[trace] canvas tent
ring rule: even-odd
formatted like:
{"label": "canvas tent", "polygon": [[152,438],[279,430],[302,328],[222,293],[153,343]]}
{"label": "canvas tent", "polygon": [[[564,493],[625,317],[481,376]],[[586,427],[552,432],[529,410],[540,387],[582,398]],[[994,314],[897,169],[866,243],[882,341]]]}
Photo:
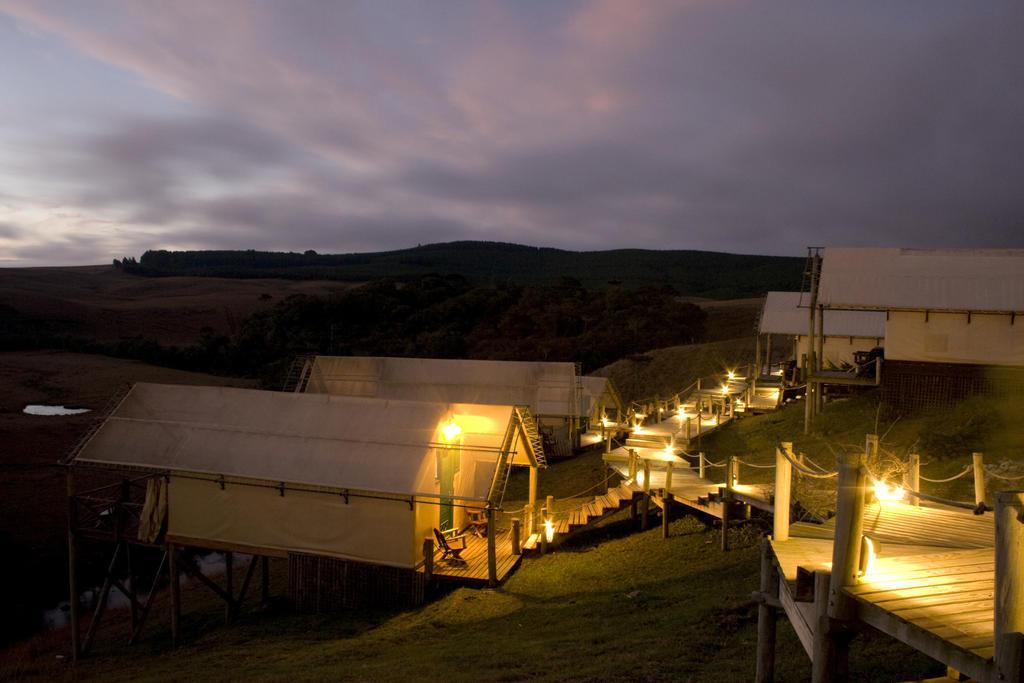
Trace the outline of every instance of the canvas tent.
{"label": "canvas tent", "polygon": [[624,417],[624,407],[618,392],[610,378],[594,376],[583,376],[581,380],[583,392],[583,401],[582,412],[590,420],[591,425],[599,424],[603,415],[616,422]]}
{"label": "canvas tent", "polygon": [[[839,366],[853,363],[855,352],[869,350],[881,345],[885,335],[885,314],[877,311],[863,310],[826,310],[824,314],[824,330],[823,357],[825,365]],[[794,357],[798,360],[809,351],[808,337],[809,327],[809,295],[798,292],[774,292],[767,292],[762,309],[758,329],[760,335],[781,335],[794,339]]]}
{"label": "canvas tent", "polygon": [[826,310],[882,310],[887,318],[885,340],[886,360],[937,363],[1024,366],[1024,330],[1015,320],[1024,310],[1024,249],[910,249],[888,248],[826,248],[819,287],[819,301]]}
{"label": "canvas tent", "polygon": [[538,425],[551,433],[559,449],[570,453],[578,438],[581,413],[581,389],[574,364],[565,362],[538,362],[382,357],[315,356],[303,391],[314,393],[421,401],[529,406]]}
{"label": "canvas tent", "polygon": [[460,524],[463,506],[496,503],[495,473],[504,454],[508,463],[537,466],[516,407],[509,405],[477,405],[454,402],[420,402],[227,388],[148,384],[136,384],[74,458],[73,464],[137,470],[165,475],[166,539],[175,543],[215,549],[249,549],[256,554],[311,554],[411,569],[420,562],[423,539],[449,515],[451,524]]}

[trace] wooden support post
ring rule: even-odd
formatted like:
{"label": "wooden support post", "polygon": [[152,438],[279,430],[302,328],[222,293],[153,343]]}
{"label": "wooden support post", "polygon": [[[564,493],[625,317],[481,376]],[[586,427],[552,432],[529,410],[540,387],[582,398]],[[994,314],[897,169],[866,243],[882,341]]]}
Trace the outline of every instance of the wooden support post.
{"label": "wooden support post", "polygon": [[67,535],[68,551],[68,561],[70,625],[72,652],[72,661],[76,662],[80,653],[79,616],[80,599],[77,582],[77,511],[75,499],[76,491],[76,483],[74,471],[69,465],[66,476],[68,527]]}
{"label": "wooden support post", "polygon": [[547,554],[548,548],[547,526],[546,522],[548,514],[548,508],[545,507],[541,509],[541,519],[539,527],[541,554],[543,555]]}
{"label": "wooden support post", "polygon": [[831,579],[831,575],[827,572],[817,570],[814,574],[814,600],[813,641],[811,654],[812,664],[812,683],[831,683],[838,679],[838,670],[843,663],[837,660],[837,653],[832,631],[832,623],[828,615],[829,594]]}
{"label": "wooden support post", "polygon": [[[224,551],[225,571],[225,590],[228,596],[234,596],[233,582],[234,562],[233,552],[229,551]],[[225,622],[229,624],[234,615],[234,608],[233,599],[226,600],[225,617]]]}
{"label": "wooden support post", "polygon": [[[904,485],[909,491],[920,492],[920,454],[912,453],[909,457],[908,471],[905,476]],[[917,506],[921,505],[918,496],[910,496],[910,505]]]}
{"label": "wooden support post", "polygon": [[651,471],[650,464],[649,460],[645,459],[643,461],[643,480],[644,478],[643,487],[644,491],[649,494],[651,489]]}
{"label": "wooden support post", "polygon": [[666,468],[664,489],[665,489],[666,494],[671,492],[672,487],[673,471],[673,464],[670,462],[668,462]]}
{"label": "wooden support post", "polygon": [[650,507],[650,490],[645,490],[642,501],[641,508],[641,530],[646,530],[648,527]]}
{"label": "wooden support post", "polygon": [[170,590],[171,594],[171,625],[172,647],[177,647],[179,643],[180,635],[181,596],[180,591],[178,559],[178,550],[176,545],[170,542],[167,546]]}
{"label": "wooden support post", "polygon": [[261,604],[265,606],[269,603],[270,593],[269,557],[265,556],[261,556]]}
{"label": "wooden support post", "polygon": [[852,601],[844,598],[841,593],[842,587],[855,585],[859,574],[863,529],[863,515],[866,486],[866,480],[863,464],[863,455],[859,453],[841,455],[839,459],[836,512],[832,562],[829,615],[835,619],[846,620],[854,617]]}
{"label": "wooden support post", "polygon": [[774,672],[776,645],[777,608],[767,600],[770,598],[779,599],[779,578],[769,539],[762,539],[761,554],[760,594],[762,598],[758,607],[758,632],[755,681],[759,683],[771,683],[774,678]]}
{"label": "wooden support post", "polygon": [[487,529],[487,549],[488,583],[489,587],[494,588],[498,586],[496,556],[496,544],[497,530],[495,524],[495,511],[493,507],[489,505],[486,509]]}
{"label": "wooden support post", "polygon": [[612,430],[608,427],[602,422],[602,427],[605,443],[605,453],[611,453],[612,437]]}
{"label": "wooden support post", "polygon": [[805,389],[804,434],[807,435],[810,433],[810,429],[812,418],[812,405],[814,401],[814,385],[809,376],[808,377]]}
{"label": "wooden support post", "polygon": [[1024,681],[1024,566],[1020,559],[1024,554],[1024,491],[1004,491],[995,494],[995,584],[994,629],[996,680],[1017,683]]}
{"label": "wooden support post", "polygon": [[433,575],[434,545],[434,540],[428,536],[423,539],[422,550],[425,582],[429,583],[432,579]]}
{"label": "wooden support post", "polygon": [[[782,450],[776,448],[776,472],[774,494],[773,536],[775,540],[780,541],[788,540],[791,514],[792,470],[792,465],[788,458],[784,455]],[[792,448],[792,442],[783,442],[781,446],[788,451]]]}
{"label": "wooden support post", "polygon": [[532,535],[536,530],[535,518],[536,512],[537,487],[538,483],[538,468],[531,465],[529,473],[529,482],[528,505],[530,510],[530,514],[527,518],[527,536]]}
{"label": "wooden support post", "polygon": [[986,497],[986,490],[983,460],[983,453],[977,452],[972,453],[972,460],[974,481],[975,503],[978,505],[984,504]]}
{"label": "wooden support post", "polygon": [[638,503],[637,499],[634,495],[630,501],[630,518],[632,522],[636,521],[638,514]]}
{"label": "wooden support post", "polygon": [[726,553],[729,549],[729,539],[728,539],[730,515],[732,503],[732,494],[730,488],[720,489],[722,492],[722,504],[721,550]]}
{"label": "wooden support post", "polygon": [[520,520],[517,518],[513,518],[512,521],[511,536],[512,554],[516,556],[521,555],[521,541]]}
{"label": "wooden support post", "polygon": [[628,449],[628,458],[629,478],[634,481],[636,481],[638,468],[637,455],[636,451],[633,449]]}
{"label": "wooden support post", "polygon": [[688,443],[691,438],[692,426],[692,417],[686,417],[685,422],[685,437]]}
{"label": "wooden support post", "polygon": [[705,453],[702,451],[698,453],[699,459],[699,477],[704,480],[706,473],[706,458]]}

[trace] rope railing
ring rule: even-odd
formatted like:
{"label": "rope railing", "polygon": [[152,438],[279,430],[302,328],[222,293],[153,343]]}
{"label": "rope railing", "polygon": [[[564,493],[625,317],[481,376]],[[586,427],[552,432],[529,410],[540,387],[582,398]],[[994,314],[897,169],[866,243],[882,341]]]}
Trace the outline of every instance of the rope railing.
{"label": "rope railing", "polygon": [[973,469],[970,465],[965,465],[960,472],[952,476],[945,478],[931,478],[927,477],[922,474],[918,475],[921,480],[931,483],[946,483],[954,481],[971,473]]}
{"label": "rope railing", "polygon": [[788,451],[788,449],[784,448],[780,442],[776,447],[781,454],[786,458],[798,473],[812,478],[821,479],[829,479],[837,476],[839,471],[828,472],[824,471],[816,472],[807,467],[802,463],[793,458]]}
{"label": "rope railing", "polygon": [[770,464],[758,464],[739,459],[737,459],[737,462],[744,466],[753,468],[758,469],[772,469],[778,466],[774,463]]}
{"label": "rope railing", "polygon": [[[986,466],[984,469],[985,473],[995,478],[1006,481],[1013,481],[1024,480],[1024,475],[1016,476],[1010,476],[999,474],[995,472],[990,468]],[[969,467],[966,469],[970,469]]]}

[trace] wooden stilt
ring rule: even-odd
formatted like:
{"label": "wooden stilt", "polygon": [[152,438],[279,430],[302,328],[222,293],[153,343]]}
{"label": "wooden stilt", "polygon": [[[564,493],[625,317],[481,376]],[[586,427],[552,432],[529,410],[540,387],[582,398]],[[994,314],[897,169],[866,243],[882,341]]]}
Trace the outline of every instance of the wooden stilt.
{"label": "wooden stilt", "polygon": [[[909,491],[920,492],[920,455],[915,453],[909,455],[909,465],[904,484]],[[920,506],[920,501],[917,496],[910,496],[909,504],[915,506]]]}
{"label": "wooden stilt", "polygon": [[165,550],[154,576],[153,581],[141,610],[138,622],[135,626],[131,637],[129,641],[129,645],[134,645],[138,640],[153,602],[153,599],[159,585],[161,575],[168,560],[168,554]]}
{"label": "wooden stilt", "polygon": [[1024,567],[1020,562],[1024,549],[1024,491],[1005,491],[995,494],[996,541],[995,546],[995,591],[994,624],[996,679],[1016,683],[1024,681],[1024,600]]}
{"label": "wooden stilt", "polygon": [[729,550],[729,523],[732,504],[732,492],[728,489],[719,489],[722,493],[721,545],[721,549],[724,553]]}
{"label": "wooden stilt", "polygon": [[422,552],[423,556],[425,581],[428,583],[432,580],[433,572],[434,546],[434,541],[432,538],[428,537],[423,540]]}
{"label": "wooden stilt", "polygon": [[536,507],[538,480],[538,468],[531,466],[529,472],[529,479],[528,502],[530,513],[527,517],[527,537],[536,532],[536,528],[535,518],[537,509]]}
{"label": "wooden stilt", "polygon": [[779,596],[779,577],[769,540],[765,538],[762,542],[760,589],[762,598],[758,607],[758,633],[755,681],[759,683],[771,683],[774,678],[777,624],[777,609],[773,604],[769,604],[768,599],[773,598],[777,601]]}
{"label": "wooden stilt", "polygon": [[[233,552],[229,551],[224,551],[225,571],[225,591],[230,598],[233,598],[234,590],[233,586],[234,560]],[[225,607],[225,623],[230,623],[234,615],[234,608],[233,599],[227,599]]]}
{"label": "wooden stilt", "polygon": [[812,662],[812,683],[830,683],[835,680],[833,676],[836,672],[834,641],[831,637],[830,628],[831,624],[828,614],[829,593],[831,580],[831,575],[827,572],[819,571],[814,573],[814,630],[811,656]]}
{"label": "wooden stilt", "polygon": [[[776,541],[783,541],[789,538],[791,507],[792,473],[792,465],[781,449],[776,448],[776,471],[774,495],[773,536]],[[792,442],[783,442],[780,447],[791,450]]]}
{"label": "wooden stilt", "polygon": [[171,625],[172,647],[178,647],[180,636],[180,624],[181,602],[179,575],[178,548],[173,544],[169,543],[166,550],[168,558],[169,578],[171,598]]}
{"label": "wooden stilt", "polygon": [[247,594],[257,563],[257,556],[252,556],[247,566],[242,585],[240,589],[237,597],[234,602],[233,616],[237,617],[244,600]]}
{"label": "wooden stilt", "polygon": [[986,497],[986,489],[983,460],[983,453],[976,452],[972,454],[972,462],[974,482],[975,501],[977,505],[984,504]]}
{"label": "wooden stilt", "polygon": [[107,605],[110,591],[113,585],[114,575],[122,549],[122,544],[116,543],[114,549],[101,590],[99,598],[91,621],[84,638],[81,650],[82,654],[86,653],[89,649],[99,624],[105,612]]}

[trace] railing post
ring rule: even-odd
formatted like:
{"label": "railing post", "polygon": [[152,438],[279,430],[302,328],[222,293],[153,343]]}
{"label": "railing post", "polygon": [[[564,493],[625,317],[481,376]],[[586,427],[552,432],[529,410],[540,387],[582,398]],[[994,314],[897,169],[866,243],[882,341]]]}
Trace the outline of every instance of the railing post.
{"label": "railing post", "polygon": [[977,452],[972,453],[972,459],[974,482],[975,501],[976,505],[980,505],[985,502],[986,496],[986,489],[984,473],[983,457],[983,453]]}
{"label": "railing post", "polygon": [[643,488],[645,493],[649,494],[651,487],[651,476],[650,461],[644,458],[643,463],[643,469],[644,481]]}
{"label": "railing post", "polygon": [[[792,465],[781,449],[776,448],[776,471],[774,496],[773,534],[774,540],[780,541],[788,540],[790,523],[791,507],[792,473]],[[792,446],[792,442],[783,442],[780,448],[790,450]]]}
{"label": "railing post", "polygon": [[691,438],[691,429],[692,417],[686,417],[685,422],[685,437],[688,443]]}
{"label": "railing post", "polygon": [[520,529],[520,519],[513,517],[512,522],[511,538],[512,546],[512,554],[517,556],[521,554],[521,545],[520,538],[521,534]]}
{"label": "railing post", "polygon": [[434,543],[433,539],[429,537],[423,538],[422,550],[424,562],[424,570],[425,582],[429,583],[432,579],[433,571]]}
{"label": "railing post", "polygon": [[495,524],[495,511],[493,507],[489,505],[486,509],[487,527],[487,549],[488,571],[488,585],[492,588],[497,587],[498,583],[496,561],[496,544],[497,530]]}
{"label": "railing post", "polygon": [[545,507],[541,509],[541,521],[539,535],[540,533],[541,545],[541,554],[544,555],[547,553],[548,549],[547,524],[548,509]]}
{"label": "railing post", "polygon": [[879,455],[879,437],[875,434],[867,434],[865,441],[865,450],[867,461],[872,462],[876,461]]}
{"label": "railing post", "polygon": [[[907,489],[914,492],[920,492],[920,455],[915,453],[909,456],[908,470],[905,479],[904,484]],[[916,506],[920,506],[920,499],[916,496],[911,496],[911,505]]]}
{"label": "railing post", "polygon": [[672,484],[673,469],[673,465],[672,461],[667,463],[665,478],[665,483],[664,487],[667,493],[671,492]]}
{"label": "railing post", "polygon": [[731,489],[739,483],[739,462],[737,456],[730,456],[728,466],[727,487]]}
{"label": "railing post", "polygon": [[1024,678],[1024,602],[1024,565],[1020,561],[1024,551],[1024,491],[1004,491],[995,494],[995,572],[994,635],[996,671],[996,680],[1020,683]]}
{"label": "railing post", "polygon": [[706,458],[705,454],[702,450],[699,454],[699,476],[702,480],[706,478]]}

